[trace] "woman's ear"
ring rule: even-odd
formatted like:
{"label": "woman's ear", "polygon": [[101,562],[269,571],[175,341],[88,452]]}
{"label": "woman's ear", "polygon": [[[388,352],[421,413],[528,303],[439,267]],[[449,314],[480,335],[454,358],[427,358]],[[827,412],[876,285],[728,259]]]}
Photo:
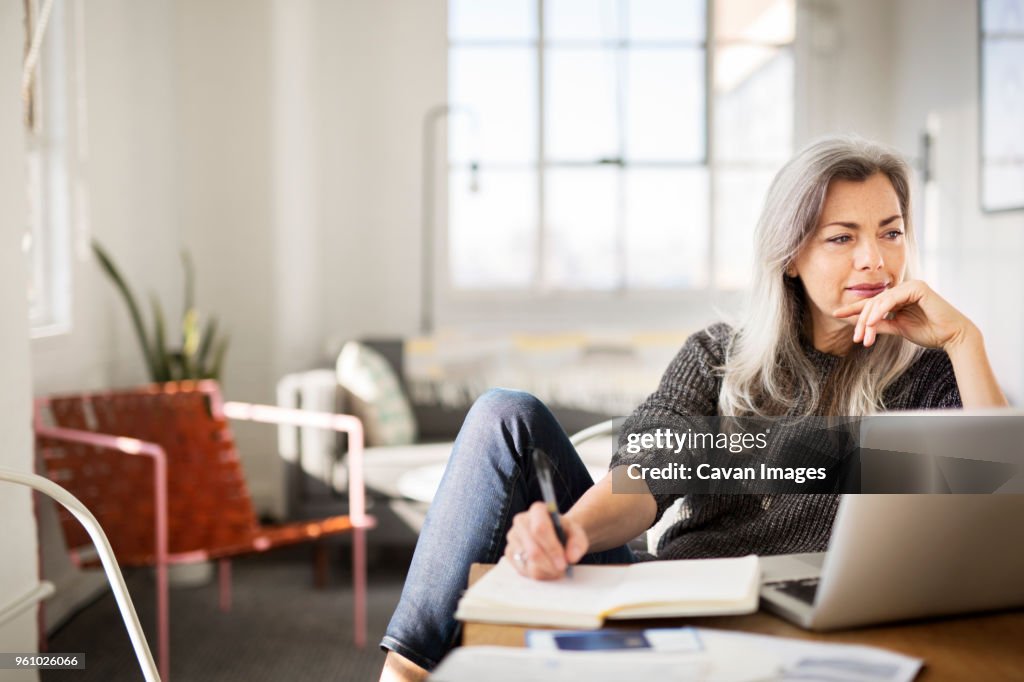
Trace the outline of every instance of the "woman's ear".
{"label": "woman's ear", "polygon": [[792,264],[786,267],[785,276],[792,278],[796,278],[798,274],[795,267]]}

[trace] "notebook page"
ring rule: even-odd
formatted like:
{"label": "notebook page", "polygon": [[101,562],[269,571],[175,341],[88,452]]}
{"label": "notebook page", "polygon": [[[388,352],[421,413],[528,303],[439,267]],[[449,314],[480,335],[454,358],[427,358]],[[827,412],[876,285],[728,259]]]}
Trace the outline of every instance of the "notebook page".
{"label": "notebook page", "polygon": [[750,593],[751,585],[759,579],[759,562],[757,556],[751,555],[746,557],[717,559],[652,561],[634,564],[627,567],[628,575],[616,588],[610,602],[617,605],[706,602],[724,602],[742,600]]}
{"label": "notebook page", "polygon": [[464,599],[475,604],[503,605],[547,611],[578,612],[597,615],[613,602],[608,601],[628,574],[629,566],[601,566],[577,565],[573,567],[573,575],[555,580],[536,580],[522,576],[515,571],[506,558],[502,558],[496,566],[468,590]]}

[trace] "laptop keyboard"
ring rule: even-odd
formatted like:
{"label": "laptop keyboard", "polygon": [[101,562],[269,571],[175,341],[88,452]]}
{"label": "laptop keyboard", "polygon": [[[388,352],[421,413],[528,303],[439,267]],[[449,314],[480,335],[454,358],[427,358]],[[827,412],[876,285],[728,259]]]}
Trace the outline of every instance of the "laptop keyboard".
{"label": "laptop keyboard", "polygon": [[810,605],[814,604],[815,596],[819,582],[819,578],[792,580],[768,583],[769,586]]}

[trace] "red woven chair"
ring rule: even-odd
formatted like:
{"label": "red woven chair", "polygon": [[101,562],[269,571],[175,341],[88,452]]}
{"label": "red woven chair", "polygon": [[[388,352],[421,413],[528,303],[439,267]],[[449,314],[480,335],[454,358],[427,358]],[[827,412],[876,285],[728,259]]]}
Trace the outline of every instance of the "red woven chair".
{"label": "red woven chair", "polygon": [[[346,533],[353,533],[353,561],[355,644],[365,647],[366,595],[365,533],[376,521],[366,514],[362,472],[363,428],[357,417],[223,401],[215,381],[155,385],[138,389],[36,399],[34,420],[37,445],[47,476],[73,493],[91,510],[108,536],[119,563],[124,566],[155,566],[157,578],[157,626],[160,675],[167,681],[169,672],[169,622],[167,565],[219,560],[220,607],[230,609],[230,557]],[[331,429],[348,434],[349,515],[277,526],[261,526],[256,517],[227,418]],[[82,566],[96,563],[85,553],[92,547],[89,536],[70,514],[62,513],[62,528],[74,561]]]}

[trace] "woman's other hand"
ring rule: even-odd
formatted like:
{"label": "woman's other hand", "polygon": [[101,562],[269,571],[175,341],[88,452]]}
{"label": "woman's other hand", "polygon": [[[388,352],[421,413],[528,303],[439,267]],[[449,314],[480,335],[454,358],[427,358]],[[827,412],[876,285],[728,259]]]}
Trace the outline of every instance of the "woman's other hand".
{"label": "woman's other hand", "polygon": [[507,536],[505,555],[517,572],[528,577],[541,580],[555,579],[564,576],[567,564],[575,564],[586,554],[589,544],[585,531],[578,523],[563,516],[560,520],[567,539],[564,549],[557,537],[551,517],[544,503],[537,501],[526,511],[516,514]]}
{"label": "woman's other hand", "polygon": [[897,334],[920,346],[948,350],[978,330],[969,319],[935,292],[922,280],[905,281],[873,297],[833,310],[833,315],[838,318],[848,318],[857,316],[854,332],[853,341],[868,347],[874,344],[878,334]]}

